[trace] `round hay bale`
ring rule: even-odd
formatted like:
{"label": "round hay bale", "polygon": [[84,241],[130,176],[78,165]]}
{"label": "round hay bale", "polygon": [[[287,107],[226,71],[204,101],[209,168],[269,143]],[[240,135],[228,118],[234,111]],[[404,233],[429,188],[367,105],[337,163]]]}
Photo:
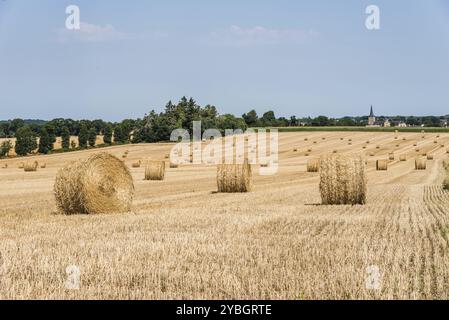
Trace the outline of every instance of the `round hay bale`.
{"label": "round hay bale", "polygon": [[420,152],[420,149],[418,148],[415,149],[416,152]]}
{"label": "round hay bale", "polygon": [[445,159],[443,162],[443,166],[445,170],[449,170],[449,159]]}
{"label": "round hay bale", "polygon": [[170,154],[166,154],[165,157],[165,159],[169,159],[170,158]]}
{"label": "round hay bale", "polygon": [[25,172],[33,172],[37,171],[38,166],[39,166],[37,161],[33,161],[35,162],[29,162],[25,163],[23,168]]}
{"label": "round hay bale", "polygon": [[415,162],[415,170],[426,170],[426,159],[416,159]]}
{"label": "round hay bale", "polygon": [[312,152],[312,149],[310,147],[307,151],[308,153]]}
{"label": "round hay bale", "polygon": [[377,160],[376,163],[376,170],[379,171],[387,171],[388,169],[388,161],[386,160]]}
{"label": "round hay bale", "polygon": [[337,152],[338,154],[338,150],[333,150],[332,153],[336,154]]}
{"label": "round hay bale", "polygon": [[46,163],[42,163],[40,166],[40,168],[45,169],[46,167]]}
{"label": "round hay bale", "polygon": [[400,155],[400,156],[399,160],[403,162],[406,161],[407,161],[407,156],[405,155]]}
{"label": "round hay bale", "polygon": [[441,144],[440,147],[443,148],[446,146],[443,144]]}
{"label": "round hay bale", "polygon": [[304,137],[304,141],[308,141],[308,140],[307,136],[305,139]]}
{"label": "round hay bale", "polygon": [[400,147],[400,145],[398,144],[394,145],[397,147]]}
{"label": "round hay bale", "polygon": [[141,164],[141,160],[138,161],[133,163],[132,164],[132,168],[140,168]]}
{"label": "round hay bale", "polygon": [[398,138],[399,137],[395,136],[394,139],[397,140]]}
{"label": "round hay bale", "polygon": [[313,144],[317,144],[319,142],[315,141],[314,140]]}
{"label": "round hay bale", "polygon": [[375,156],[375,153],[374,152],[370,152],[369,155],[371,157]]}
{"label": "round hay bale", "polygon": [[406,137],[403,137],[402,140],[405,141],[406,141]]}
{"label": "round hay bale", "polygon": [[146,165],[145,169],[145,173],[144,180],[148,180],[161,181],[165,179],[165,161],[157,161],[149,160]]}
{"label": "round hay bale", "polygon": [[417,145],[416,141],[413,145],[415,148]]}
{"label": "round hay bale", "polygon": [[449,149],[448,150],[447,148],[446,153],[449,154]]}
{"label": "round hay bale", "polygon": [[434,144],[438,144],[438,141],[436,140],[434,140]]}
{"label": "round hay bale", "polygon": [[340,140],[343,141],[344,139],[345,138],[341,137]]}
{"label": "round hay bale", "polygon": [[320,192],[323,205],[360,204],[365,204],[366,200],[366,185],[367,185],[365,169],[365,161],[361,155],[338,155],[330,154],[321,156],[319,169],[320,173]]}
{"label": "round hay bale", "polygon": [[73,162],[59,170],[55,181],[54,190],[57,206],[60,212],[68,215],[75,214],[96,214],[118,212],[125,212],[130,210],[134,193],[134,186],[132,177],[128,169],[123,162],[114,156],[104,152],[93,154],[87,159]]}
{"label": "round hay bale", "polygon": [[309,172],[314,173],[319,171],[319,160],[317,159],[309,159],[307,163],[307,172]]}
{"label": "round hay bale", "polygon": [[2,169],[7,169],[8,168],[8,164],[6,162],[2,167]]}
{"label": "round hay bale", "polygon": [[366,149],[368,147],[366,146],[362,146],[363,149]]}
{"label": "round hay bale", "polygon": [[427,160],[434,160],[434,156],[432,154],[428,154],[427,156]]}
{"label": "round hay bale", "polygon": [[173,169],[174,169],[178,168],[178,164],[171,162],[170,161],[169,167]]}
{"label": "round hay bale", "polygon": [[366,144],[370,144],[370,141],[368,140],[367,139]]}
{"label": "round hay bale", "polygon": [[377,144],[376,149],[380,149],[380,145],[378,145]]}
{"label": "round hay bale", "polygon": [[252,190],[252,171],[251,166],[246,160],[244,164],[221,164],[217,166],[217,184],[218,192],[223,193],[241,193],[248,192]]}
{"label": "round hay bale", "polygon": [[326,140],[326,137],[322,137],[322,140]]}
{"label": "round hay bale", "polygon": [[443,190],[449,190],[449,177],[446,177],[443,182]]}
{"label": "round hay bale", "polygon": [[122,157],[124,159],[128,158],[127,157],[127,154],[123,154]]}
{"label": "round hay bale", "polygon": [[21,163],[19,163],[18,167],[19,169],[23,169],[25,165],[22,161]]}
{"label": "round hay bale", "polygon": [[390,153],[389,155],[389,159],[390,161],[394,161],[395,160],[395,156],[394,153]]}
{"label": "round hay bale", "polygon": [[298,150],[299,149],[295,148],[294,147],[293,152],[298,152]]}

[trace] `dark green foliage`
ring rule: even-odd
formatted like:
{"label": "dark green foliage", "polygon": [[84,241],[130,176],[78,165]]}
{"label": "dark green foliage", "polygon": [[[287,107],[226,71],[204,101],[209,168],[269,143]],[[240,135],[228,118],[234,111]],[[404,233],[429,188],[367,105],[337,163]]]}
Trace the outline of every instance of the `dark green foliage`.
{"label": "dark green foliage", "polygon": [[68,128],[64,126],[61,131],[61,142],[62,148],[67,150],[68,149],[70,148],[70,132]]}
{"label": "dark green foliage", "polygon": [[0,146],[0,158],[8,156],[8,155],[10,151],[13,147],[11,141],[7,140],[8,141],[3,141],[1,145]]}
{"label": "dark green foliage", "polygon": [[95,128],[91,128],[88,133],[88,142],[90,147],[95,147],[96,142],[97,132]]}
{"label": "dark green foliage", "polygon": [[88,137],[88,133],[89,133],[86,125],[85,124],[81,124],[80,130],[79,133],[79,147],[81,148],[85,148],[87,147]]}
{"label": "dark green foliage", "polygon": [[31,153],[33,151],[37,148],[37,140],[35,135],[29,126],[22,126],[24,127],[20,127],[16,133],[16,139],[15,152],[20,156],[24,156]]}
{"label": "dark green foliage", "polygon": [[106,124],[106,125],[103,132],[104,136],[104,143],[107,144],[111,144],[112,142],[112,136],[113,132],[112,127],[110,124]]}

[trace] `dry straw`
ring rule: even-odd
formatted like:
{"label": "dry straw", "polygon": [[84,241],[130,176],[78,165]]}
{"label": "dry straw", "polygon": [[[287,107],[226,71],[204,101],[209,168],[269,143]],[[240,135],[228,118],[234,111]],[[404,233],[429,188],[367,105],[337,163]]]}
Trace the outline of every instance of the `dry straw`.
{"label": "dry straw", "polygon": [[19,169],[23,169],[25,165],[22,161],[21,163],[19,163],[18,167]]}
{"label": "dry straw", "polygon": [[6,162],[2,167],[3,169],[7,169],[8,168],[8,164]]}
{"label": "dry straw", "polygon": [[415,169],[418,170],[426,170],[426,159],[416,159],[415,162]]}
{"label": "dry straw", "polygon": [[176,163],[170,162],[169,167],[173,169],[174,169],[178,168],[178,164]]}
{"label": "dry straw", "polygon": [[133,179],[128,169],[123,162],[114,156],[104,152],[93,155],[86,159],[73,162],[59,170],[55,181],[54,190],[57,206],[60,212],[68,215],[75,214],[96,214],[118,212],[125,212],[130,210],[134,193]]}
{"label": "dry straw", "polygon": [[394,161],[395,159],[395,155],[392,153],[389,154],[389,159],[390,161]]}
{"label": "dry straw", "polygon": [[434,160],[434,156],[430,154],[427,155],[427,160]]}
{"label": "dry straw", "polygon": [[376,163],[376,170],[379,171],[387,171],[388,169],[388,161],[386,160],[377,160]]}
{"label": "dry straw", "polygon": [[157,161],[149,160],[146,165],[145,170],[145,174],[144,179],[147,180],[151,180],[160,181],[164,180],[165,176],[165,161]]}
{"label": "dry straw", "polygon": [[45,169],[46,167],[46,163],[42,163],[40,166],[40,168]]}
{"label": "dry straw", "polygon": [[247,192],[251,191],[252,187],[252,172],[251,165],[246,161],[242,164],[219,164],[217,167],[217,182],[218,192],[223,193],[240,193]]}
{"label": "dry straw", "polygon": [[33,172],[37,171],[38,166],[39,166],[37,161],[33,162],[29,162],[25,163],[23,168],[25,172]]}
{"label": "dry straw", "polygon": [[365,162],[361,155],[340,155],[329,154],[321,157],[320,162],[320,191],[322,200],[322,204],[327,205],[352,204],[365,204],[366,200],[366,183]]}
{"label": "dry straw", "polygon": [[141,163],[140,159],[139,161],[132,163],[132,167],[135,168],[140,168],[141,164]]}
{"label": "dry straw", "polygon": [[400,155],[400,156],[399,160],[403,162],[403,161],[407,161],[407,156],[405,155]]}
{"label": "dry straw", "polygon": [[319,160],[317,159],[312,159],[307,162],[307,172],[318,172],[319,170]]}

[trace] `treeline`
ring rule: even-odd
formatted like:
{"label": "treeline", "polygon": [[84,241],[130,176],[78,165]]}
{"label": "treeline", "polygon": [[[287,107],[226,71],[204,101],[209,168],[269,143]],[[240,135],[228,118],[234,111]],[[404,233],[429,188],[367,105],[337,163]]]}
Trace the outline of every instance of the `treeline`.
{"label": "treeline", "polygon": [[[179,128],[188,129],[191,134],[193,121],[202,121],[202,131],[212,128],[220,130],[223,134],[225,129],[240,129],[245,130],[249,127],[296,127],[300,126],[323,127],[342,126],[346,127],[357,126],[366,126],[369,117],[355,117],[329,118],[325,116],[303,118],[291,117],[277,117],[273,111],[268,111],[259,116],[254,109],[239,117],[229,114],[220,115],[214,105],[199,106],[194,99],[183,97],[178,103],[168,102],[162,112],[158,113],[153,110],[140,119],[126,119],[120,122],[106,122],[102,120],[92,120],[54,119],[50,121],[16,119],[8,121],[0,121],[0,138],[16,138],[15,151],[18,155],[28,155],[36,150],[40,153],[46,154],[53,151],[57,137],[61,137],[62,152],[93,147],[101,147],[116,144],[169,141],[172,131]],[[407,117],[397,116],[388,118],[393,124],[403,122],[410,126],[440,127],[448,120],[449,116],[437,117]],[[0,145],[0,157],[5,157],[14,146],[7,140]],[[104,145],[97,145],[96,140],[98,135],[103,136]],[[78,136],[78,145],[69,137]],[[377,117],[378,121],[385,121],[387,117]]]}

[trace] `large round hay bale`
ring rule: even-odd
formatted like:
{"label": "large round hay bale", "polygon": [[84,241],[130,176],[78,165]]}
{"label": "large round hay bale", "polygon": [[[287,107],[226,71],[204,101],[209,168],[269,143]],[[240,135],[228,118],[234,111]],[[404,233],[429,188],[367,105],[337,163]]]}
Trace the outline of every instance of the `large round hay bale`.
{"label": "large round hay bale", "polygon": [[431,154],[427,154],[427,160],[434,160],[434,156]]}
{"label": "large round hay bale", "polygon": [[103,152],[92,155],[87,159],[74,162],[59,170],[55,181],[54,190],[57,206],[60,211],[65,214],[94,214],[118,212],[125,212],[130,210],[134,193],[134,186],[132,177],[128,169],[122,161],[110,154]]}
{"label": "large round hay bale", "polygon": [[443,162],[443,166],[445,170],[449,170],[449,159],[445,159]]}
{"label": "large round hay bale", "polygon": [[242,164],[219,164],[217,167],[217,182],[218,192],[225,193],[239,193],[248,192],[252,190],[252,169],[250,164],[246,161]]}
{"label": "large round hay bale", "polygon": [[33,172],[37,171],[38,166],[38,162],[36,161],[32,162],[28,162],[24,164],[23,168],[25,172]]}
{"label": "large round hay bale", "polygon": [[407,161],[407,156],[405,155],[400,155],[400,156],[399,160],[403,162],[406,161]]}
{"label": "large round hay bale", "polygon": [[352,204],[364,204],[366,201],[366,183],[365,162],[361,155],[355,155],[329,154],[321,157],[319,170],[320,172],[320,191],[322,200],[322,204],[327,205]]}
{"label": "large round hay bale", "polygon": [[390,161],[394,161],[395,160],[395,156],[394,153],[390,153],[389,155],[389,159]]}
{"label": "large round hay bale", "polygon": [[387,171],[388,169],[388,161],[386,160],[377,160],[376,163],[376,170],[379,171]]}
{"label": "large round hay bale", "polygon": [[25,162],[22,162],[18,164],[18,168],[20,169],[24,169],[25,164],[23,163]]}
{"label": "large round hay bale", "polygon": [[173,169],[175,169],[179,167],[180,166],[176,163],[170,162],[169,167]]}
{"label": "large round hay bale", "polygon": [[144,179],[146,180],[150,180],[161,181],[165,179],[165,161],[157,161],[149,160],[146,165],[145,170],[145,175]]}
{"label": "large round hay bale", "polygon": [[42,163],[40,166],[40,168],[45,169],[46,167],[46,163]]}
{"label": "large round hay bale", "polygon": [[307,163],[307,172],[318,172],[319,170],[319,160],[317,159],[309,159]]}
{"label": "large round hay bale", "polygon": [[415,169],[418,170],[426,170],[426,159],[416,159],[415,162]]}

